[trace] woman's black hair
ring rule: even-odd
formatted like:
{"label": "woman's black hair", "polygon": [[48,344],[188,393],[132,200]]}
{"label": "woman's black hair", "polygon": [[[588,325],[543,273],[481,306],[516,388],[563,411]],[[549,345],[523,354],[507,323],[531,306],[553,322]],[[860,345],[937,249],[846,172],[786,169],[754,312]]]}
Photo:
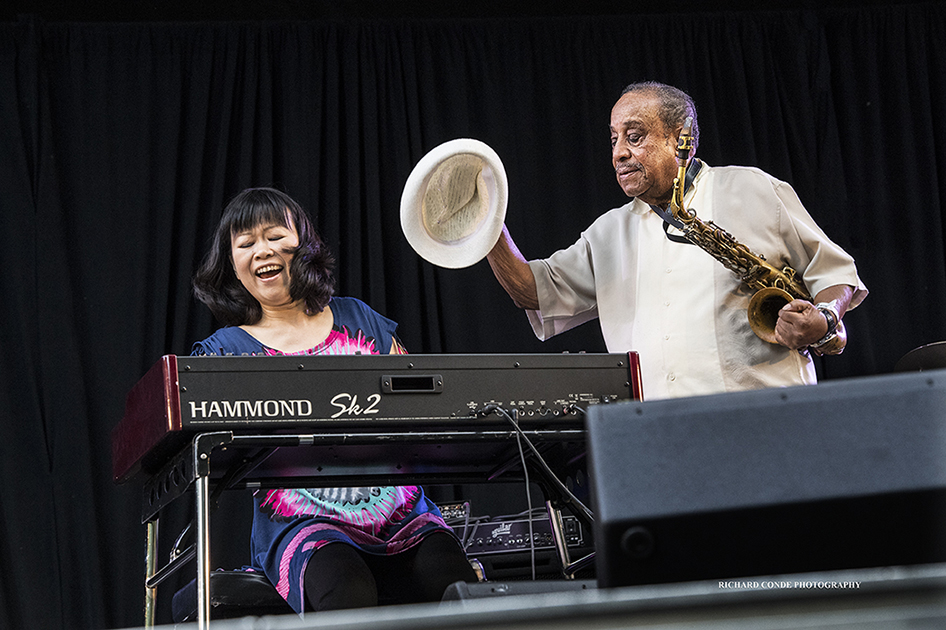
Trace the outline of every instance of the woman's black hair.
{"label": "woman's black hair", "polygon": [[236,276],[233,265],[231,246],[232,235],[263,225],[273,224],[289,227],[291,221],[298,233],[299,242],[290,265],[290,296],[292,300],[303,300],[311,313],[321,312],[327,305],[334,292],[334,259],[319,236],[307,214],[298,203],[286,194],[273,188],[251,188],[243,191],[231,200],[225,208],[213,238],[211,248],[194,276],[193,287],[195,296],[206,305],[220,322],[228,326],[255,324],[262,316],[262,309],[259,303],[247,290]]}

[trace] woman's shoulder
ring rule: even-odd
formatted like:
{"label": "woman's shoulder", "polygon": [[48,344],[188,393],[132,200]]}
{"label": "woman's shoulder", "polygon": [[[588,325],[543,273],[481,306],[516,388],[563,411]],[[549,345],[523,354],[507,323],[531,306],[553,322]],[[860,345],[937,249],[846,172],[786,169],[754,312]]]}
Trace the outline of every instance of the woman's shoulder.
{"label": "woman's shoulder", "polygon": [[383,342],[379,346],[380,352],[386,352],[392,338],[396,338],[397,323],[375,311],[365,303],[357,298],[336,296],[331,299],[329,305],[332,310],[336,327],[348,329],[349,331],[362,330],[369,336]]}
{"label": "woman's shoulder", "polygon": [[353,314],[358,314],[375,313],[366,303],[357,298],[341,296],[333,296],[330,300],[329,305],[334,313],[344,315]]}
{"label": "woman's shoulder", "polygon": [[263,345],[244,330],[236,326],[230,326],[219,329],[207,338],[194,344],[192,348],[192,354],[198,355],[217,356],[255,354],[263,351]]}
{"label": "woman's shoulder", "polygon": [[382,323],[393,323],[393,321],[377,312],[364,302],[357,298],[334,296],[331,300],[329,304],[337,321],[342,320],[354,319]]}

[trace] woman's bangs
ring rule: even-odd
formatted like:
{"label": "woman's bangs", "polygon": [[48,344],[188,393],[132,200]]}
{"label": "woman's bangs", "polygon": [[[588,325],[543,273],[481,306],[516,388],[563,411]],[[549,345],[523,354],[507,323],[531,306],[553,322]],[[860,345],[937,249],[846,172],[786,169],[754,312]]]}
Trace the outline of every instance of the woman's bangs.
{"label": "woman's bangs", "polygon": [[[289,228],[291,224],[291,211],[283,200],[264,194],[249,195],[236,207],[230,220],[229,231],[231,235],[238,234],[255,228],[261,225],[278,225]],[[263,191],[253,191],[259,193]]]}

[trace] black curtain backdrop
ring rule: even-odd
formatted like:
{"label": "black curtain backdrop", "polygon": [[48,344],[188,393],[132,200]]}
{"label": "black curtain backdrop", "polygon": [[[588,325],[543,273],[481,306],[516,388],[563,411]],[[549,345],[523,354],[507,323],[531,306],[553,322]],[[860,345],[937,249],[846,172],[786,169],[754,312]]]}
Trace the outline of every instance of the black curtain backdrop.
{"label": "black curtain backdrop", "polygon": [[[401,338],[414,353],[604,351],[600,334],[593,323],[542,344],[495,281],[485,261],[465,270],[436,269],[415,255],[400,232],[398,200],[413,164],[437,144],[458,137],[475,137],[494,147],[506,166],[510,185],[507,224],[527,258],[541,257],[571,243],[598,214],[625,201],[611,171],[607,128],[611,106],[625,83],[652,78],[682,87],[698,101],[702,134],[699,153],[708,163],[756,165],[791,183],[819,224],[855,257],[872,295],[846,318],[851,340],[846,353],[819,364],[823,380],[891,372],[898,358],[917,346],[946,339],[946,267],[943,218],[946,207],[946,6],[938,2],[764,11],[555,17],[433,19],[423,17],[249,21],[61,22],[30,14],[0,23],[0,259],[2,274],[0,414],[0,626],[8,628],[117,628],[142,624],[144,529],[140,526],[137,486],[112,484],[110,432],[122,416],[126,392],[162,354],[189,354],[191,343],[217,328],[208,312],[191,298],[189,282],[227,199],[246,186],[275,185],[309,208],[339,261],[339,294],[359,297],[400,323]],[[226,525],[242,553],[245,531]]]}

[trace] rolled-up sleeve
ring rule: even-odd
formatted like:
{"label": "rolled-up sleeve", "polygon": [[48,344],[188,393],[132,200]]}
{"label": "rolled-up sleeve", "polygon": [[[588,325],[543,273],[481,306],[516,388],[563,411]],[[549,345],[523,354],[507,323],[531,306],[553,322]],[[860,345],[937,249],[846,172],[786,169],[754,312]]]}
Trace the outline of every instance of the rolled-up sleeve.
{"label": "rolled-up sleeve", "polygon": [[868,294],[868,289],[859,277],[854,259],[843,249],[828,237],[805,209],[791,186],[780,181],[774,188],[788,220],[787,227],[795,234],[802,244],[807,261],[801,266],[803,279],[813,297],[823,290],[832,286],[847,285],[854,288],[854,293],[848,309],[852,309],[859,305]]}
{"label": "rolled-up sleeve", "polygon": [[594,319],[598,318],[594,271],[592,266],[590,245],[583,235],[576,243],[565,249],[556,252],[546,259],[530,261],[529,265],[535,278],[540,309],[525,311],[537,337],[543,341],[553,336]]}

